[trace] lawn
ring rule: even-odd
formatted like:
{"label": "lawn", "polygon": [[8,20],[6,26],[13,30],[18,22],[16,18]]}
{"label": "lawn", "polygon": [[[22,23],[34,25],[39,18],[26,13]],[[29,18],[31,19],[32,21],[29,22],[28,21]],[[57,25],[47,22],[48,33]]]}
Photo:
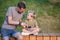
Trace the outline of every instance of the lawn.
{"label": "lawn", "polygon": [[[23,20],[23,22],[26,18],[26,16],[28,12],[28,10],[34,10],[37,16],[36,19],[38,23],[38,25],[41,29],[40,33],[60,33],[60,2],[52,2],[48,0],[4,0],[0,0],[0,29],[4,21],[6,12],[7,12],[8,7],[13,6],[17,6],[17,4],[19,1],[22,2],[20,1],[25,1],[26,3],[26,5],[27,9],[26,7],[25,18]],[[22,27],[17,27],[17,30],[21,31]]]}

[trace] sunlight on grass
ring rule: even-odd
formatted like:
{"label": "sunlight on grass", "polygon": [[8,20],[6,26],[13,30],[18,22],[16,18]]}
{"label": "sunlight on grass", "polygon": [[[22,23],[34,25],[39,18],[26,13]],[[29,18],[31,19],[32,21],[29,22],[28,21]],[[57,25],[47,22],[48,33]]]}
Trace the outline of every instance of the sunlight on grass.
{"label": "sunlight on grass", "polygon": [[[5,0],[0,0],[0,27],[1,27],[5,18],[6,10],[7,12],[8,7],[13,6],[17,6],[17,4],[19,1],[22,2],[20,1],[25,1],[26,2],[26,6],[27,8],[26,9],[25,16],[23,20],[23,21],[26,20],[26,15],[27,17],[28,10],[34,10],[37,16],[36,19],[40,28],[41,28],[41,32],[43,33],[47,32],[45,33],[60,33],[59,30],[60,32],[60,2],[57,1],[51,2],[52,0],[7,0],[3,1]],[[19,26],[18,28],[17,26],[17,30],[21,31],[22,29],[23,28]]]}

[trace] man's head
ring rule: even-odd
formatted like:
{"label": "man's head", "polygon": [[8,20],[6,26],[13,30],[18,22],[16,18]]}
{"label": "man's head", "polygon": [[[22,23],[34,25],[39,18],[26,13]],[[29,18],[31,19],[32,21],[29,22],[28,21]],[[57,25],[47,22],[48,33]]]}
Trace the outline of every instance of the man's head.
{"label": "man's head", "polygon": [[25,3],[23,2],[19,2],[17,6],[17,11],[21,13],[23,13],[25,11],[26,7]]}

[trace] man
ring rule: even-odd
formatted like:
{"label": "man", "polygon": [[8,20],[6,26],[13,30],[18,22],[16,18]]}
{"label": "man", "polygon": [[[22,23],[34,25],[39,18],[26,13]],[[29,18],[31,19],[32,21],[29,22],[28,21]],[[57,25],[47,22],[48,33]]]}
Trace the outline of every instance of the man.
{"label": "man", "polygon": [[17,38],[17,40],[22,40],[22,36],[21,33],[16,30],[16,27],[21,24],[21,21],[23,17],[26,7],[25,3],[21,2],[19,2],[17,6],[18,7],[9,7],[6,15],[6,18],[3,25],[2,26],[2,31],[1,29],[2,36],[3,38],[1,39],[5,40],[9,40],[10,36],[12,35],[12,36]]}

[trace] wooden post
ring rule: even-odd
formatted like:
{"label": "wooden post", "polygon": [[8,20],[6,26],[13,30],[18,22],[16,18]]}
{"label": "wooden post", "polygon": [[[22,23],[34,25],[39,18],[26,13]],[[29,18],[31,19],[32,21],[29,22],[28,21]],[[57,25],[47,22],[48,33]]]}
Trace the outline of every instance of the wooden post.
{"label": "wooden post", "polygon": [[10,37],[10,40],[16,40],[16,38],[12,37]]}
{"label": "wooden post", "polygon": [[60,36],[57,36],[57,40],[60,40]]}
{"label": "wooden post", "polygon": [[37,36],[37,40],[43,40],[43,37],[41,36]]}
{"label": "wooden post", "polygon": [[30,40],[36,40],[37,37],[33,35],[30,35]]}
{"label": "wooden post", "polygon": [[50,37],[48,36],[44,36],[43,39],[46,40],[50,40]]}
{"label": "wooden post", "polygon": [[0,35],[0,40],[2,40],[1,36]]}
{"label": "wooden post", "polygon": [[56,36],[51,36],[50,39],[52,40],[56,40],[57,39]]}
{"label": "wooden post", "polygon": [[23,40],[29,40],[29,36],[23,36]]}

